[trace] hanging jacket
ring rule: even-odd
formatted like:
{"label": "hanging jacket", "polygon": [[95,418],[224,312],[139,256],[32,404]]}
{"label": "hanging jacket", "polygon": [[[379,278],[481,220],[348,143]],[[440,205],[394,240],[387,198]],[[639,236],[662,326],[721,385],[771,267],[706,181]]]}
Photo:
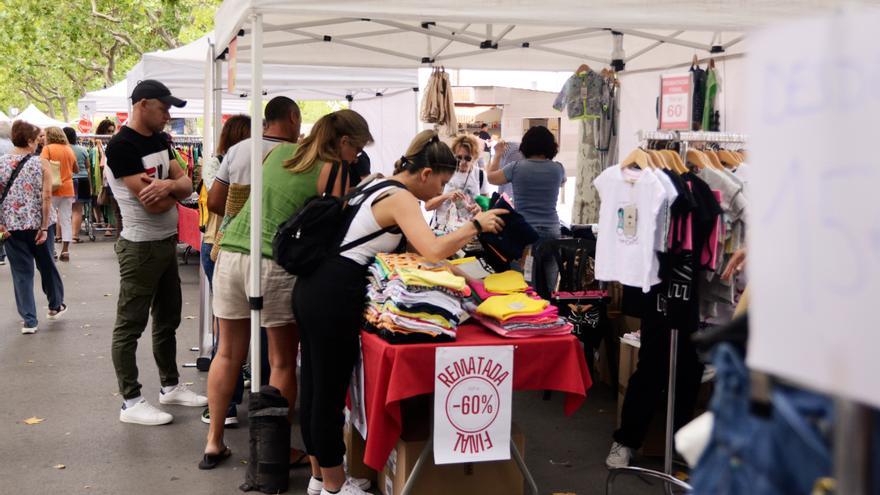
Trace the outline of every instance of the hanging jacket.
{"label": "hanging jacket", "polygon": [[573,75],[567,80],[553,104],[553,108],[559,111],[565,110],[570,119],[597,119],[601,117],[602,111],[602,96],[604,79],[599,74],[592,70],[588,70],[587,72]]}

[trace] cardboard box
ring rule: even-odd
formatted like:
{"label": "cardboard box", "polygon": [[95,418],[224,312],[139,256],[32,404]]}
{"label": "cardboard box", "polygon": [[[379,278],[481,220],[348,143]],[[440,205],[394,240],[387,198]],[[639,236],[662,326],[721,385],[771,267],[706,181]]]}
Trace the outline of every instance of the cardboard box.
{"label": "cardboard box", "polygon": [[345,460],[349,475],[353,477],[368,479],[375,485],[377,480],[377,472],[363,463],[365,451],[365,441],[361,435],[351,423],[347,423],[344,432],[344,440],[346,448],[346,455]]}
{"label": "cardboard box", "polygon": [[[419,495],[522,495],[524,491],[524,479],[514,460],[474,463],[435,466],[432,452],[419,474],[412,492]],[[390,454],[384,470],[379,474],[378,487],[383,495],[400,495],[417,459],[425,446],[426,440],[401,440]],[[524,456],[524,434],[514,422],[511,433],[512,439],[519,450]]]}

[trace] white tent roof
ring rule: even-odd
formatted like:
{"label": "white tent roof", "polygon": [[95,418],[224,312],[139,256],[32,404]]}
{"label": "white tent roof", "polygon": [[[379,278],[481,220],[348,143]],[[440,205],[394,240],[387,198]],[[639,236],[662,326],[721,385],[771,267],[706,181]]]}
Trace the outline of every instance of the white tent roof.
{"label": "white tent roof", "polygon": [[264,13],[263,55],[265,64],[281,63],[365,67],[420,67],[433,63],[451,68],[543,70],[573,70],[580,62],[608,65],[615,47],[611,29],[623,34],[622,48],[627,69],[632,70],[682,63],[696,53],[703,58],[715,45],[732,54],[742,50],[743,32],[771,21],[809,13],[839,4],[834,0],[624,0],[546,0],[538,3],[509,0],[424,0],[417,2],[406,0],[361,1],[338,0],[225,0],[215,16],[215,37],[220,53],[243,28],[245,36],[239,39],[238,52],[241,61],[250,60],[249,14]]}
{"label": "white tent roof", "polygon": [[15,117],[15,120],[23,120],[42,128],[54,126],[63,128],[70,124],[52,118],[48,116],[31,104],[23,111]]}
{"label": "white tent roof", "polygon": [[[123,80],[106,89],[98,90],[86,93],[78,102],[81,113],[102,113],[129,112],[128,81]],[[171,114],[172,118],[191,118],[204,116],[204,101],[201,96],[197,98],[187,98],[187,105],[183,108],[171,107]],[[223,105],[223,110],[225,114],[248,113],[249,109],[249,101],[239,97],[231,97],[224,100]]]}
{"label": "white tent roof", "polygon": [[7,122],[11,121],[11,120],[4,112],[0,111],[0,121]]}
{"label": "white tent roof", "polygon": [[[373,97],[378,92],[413,88],[418,86],[418,76],[415,70],[388,69],[384,70],[373,70],[308,66],[301,65],[294,67],[265,64],[263,68],[263,90],[267,96],[284,95],[299,100],[343,100],[347,95]],[[174,95],[186,99],[204,99],[207,57],[210,49],[210,39],[206,36],[185,46],[170,50],[146,53],[141,60],[126,76],[129,94],[139,80],[156,79],[167,85]],[[243,101],[247,109],[247,90],[250,86],[250,64],[238,62],[236,70],[236,92],[228,92],[227,70],[223,70],[224,113],[228,113],[228,102],[238,99]],[[249,59],[238,57],[243,62]]]}

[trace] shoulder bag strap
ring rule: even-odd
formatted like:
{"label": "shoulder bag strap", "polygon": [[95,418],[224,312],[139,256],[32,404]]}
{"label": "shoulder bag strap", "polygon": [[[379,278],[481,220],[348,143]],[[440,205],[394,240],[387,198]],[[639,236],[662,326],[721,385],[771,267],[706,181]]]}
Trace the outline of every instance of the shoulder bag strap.
{"label": "shoulder bag strap", "polygon": [[0,195],[0,204],[2,204],[10,190],[15,180],[26,163],[32,156],[32,154],[27,154],[19,161],[17,165],[13,170],[7,183],[3,191]]}
{"label": "shoulder bag strap", "polygon": [[328,196],[332,195],[333,188],[335,184],[336,178],[338,174],[340,165],[338,162],[334,162],[331,167],[331,170],[326,183],[324,191],[322,196]]}

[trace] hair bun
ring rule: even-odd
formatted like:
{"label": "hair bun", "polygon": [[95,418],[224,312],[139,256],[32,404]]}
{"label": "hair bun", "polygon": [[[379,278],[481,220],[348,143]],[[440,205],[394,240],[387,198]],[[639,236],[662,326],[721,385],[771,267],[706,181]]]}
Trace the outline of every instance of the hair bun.
{"label": "hair bun", "polygon": [[440,141],[439,135],[435,133],[432,137],[429,142],[432,143],[439,143]]}
{"label": "hair bun", "polygon": [[410,162],[409,161],[406,157],[407,156],[401,156],[400,159],[400,168],[402,169],[406,169],[406,165]]}

